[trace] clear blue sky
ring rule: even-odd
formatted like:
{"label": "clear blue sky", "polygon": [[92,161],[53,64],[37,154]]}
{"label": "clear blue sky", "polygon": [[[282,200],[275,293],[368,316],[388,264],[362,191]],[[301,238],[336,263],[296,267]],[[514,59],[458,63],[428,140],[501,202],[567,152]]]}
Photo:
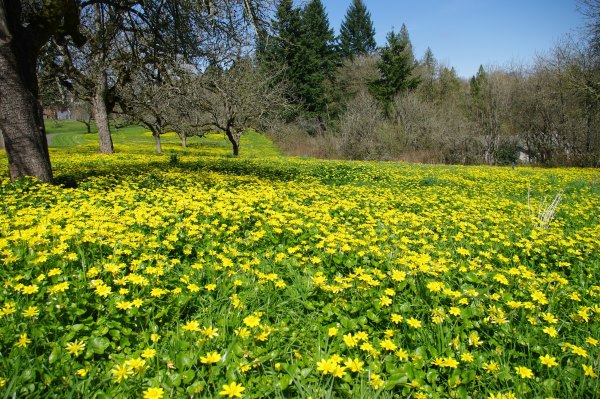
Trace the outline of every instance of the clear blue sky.
{"label": "clear blue sky", "polygon": [[[576,0],[363,0],[370,12],[376,31],[376,39],[379,46],[385,44],[385,36],[393,27],[397,32],[403,23],[407,25],[416,57],[421,58],[427,47],[431,48],[437,60],[455,68],[459,76],[468,78],[476,73],[480,64],[504,67],[513,61],[527,65],[532,62],[536,54],[550,50],[561,37],[568,33],[577,34],[584,23],[583,18],[576,10]],[[351,0],[322,0],[328,14],[331,25],[337,36],[341,24]]]}

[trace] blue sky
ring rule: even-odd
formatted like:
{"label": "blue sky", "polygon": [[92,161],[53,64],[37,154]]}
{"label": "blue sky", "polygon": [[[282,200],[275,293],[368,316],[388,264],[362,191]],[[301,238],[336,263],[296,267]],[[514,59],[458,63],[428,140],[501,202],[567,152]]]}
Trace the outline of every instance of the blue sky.
{"label": "blue sky", "polygon": [[[379,46],[385,44],[385,36],[393,27],[397,32],[403,23],[407,25],[416,57],[421,58],[427,47],[431,48],[437,60],[456,69],[459,76],[468,78],[476,73],[481,63],[485,66],[492,65],[503,67],[515,62],[527,65],[533,61],[535,55],[550,50],[562,36],[568,33],[577,34],[584,22],[582,16],[576,11],[576,0],[363,0],[370,12],[376,31],[376,39]],[[322,0],[328,14],[331,25],[337,34],[351,0]]]}

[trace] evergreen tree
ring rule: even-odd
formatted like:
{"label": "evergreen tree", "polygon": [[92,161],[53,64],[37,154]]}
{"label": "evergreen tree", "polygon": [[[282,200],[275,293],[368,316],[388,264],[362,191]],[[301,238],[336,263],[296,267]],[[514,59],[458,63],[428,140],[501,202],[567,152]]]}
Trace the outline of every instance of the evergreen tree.
{"label": "evergreen tree", "polygon": [[302,26],[297,57],[299,72],[298,77],[300,85],[299,94],[309,115],[316,116],[320,118],[326,113],[328,103],[327,92],[327,85],[333,78],[336,62],[333,44],[334,40],[334,33],[330,27],[328,17],[320,0],[311,0],[302,12]]}
{"label": "evergreen tree", "polygon": [[420,82],[420,78],[413,74],[416,65],[412,56],[412,51],[409,47],[410,44],[403,35],[390,31],[387,36],[387,42],[380,52],[381,58],[377,65],[380,77],[371,83],[372,94],[387,107],[393,100],[396,95],[402,92],[412,90],[416,88]]}
{"label": "evergreen tree", "polygon": [[471,78],[470,82],[470,86],[471,96],[475,104],[480,101],[483,94],[484,86],[487,80],[487,74],[484,69],[482,65],[480,65],[479,69],[476,75]]}
{"label": "evergreen tree", "polygon": [[439,99],[441,102],[450,103],[452,102],[457,103],[461,92],[461,83],[459,78],[454,67],[449,68],[445,67],[441,67],[439,74]]}
{"label": "evergreen tree", "polygon": [[435,97],[435,84],[437,72],[437,61],[434,56],[432,50],[428,47],[426,50],[422,60],[420,64],[420,71],[422,82],[420,87],[420,91],[425,100],[432,102]]}
{"label": "evergreen tree", "polygon": [[281,0],[276,8],[275,18],[272,22],[273,29],[273,33],[263,32],[257,41],[257,55],[260,65],[266,69],[267,73],[276,73],[288,86],[288,99],[292,102],[297,102],[300,96],[299,91],[301,86],[302,62],[299,52],[302,29],[301,13],[299,9],[293,7],[293,0]]}
{"label": "evergreen tree", "polygon": [[399,34],[400,40],[404,45],[405,47],[404,52],[408,55],[410,63],[415,63],[415,58],[411,40],[410,41],[410,36],[407,28],[405,24],[402,24]]}
{"label": "evergreen tree", "polygon": [[376,47],[375,36],[375,32],[371,18],[371,16],[362,0],[354,0],[348,9],[344,20],[341,25],[338,50],[341,56],[351,58],[357,55],[362,55],[369,54],[375,51]]}

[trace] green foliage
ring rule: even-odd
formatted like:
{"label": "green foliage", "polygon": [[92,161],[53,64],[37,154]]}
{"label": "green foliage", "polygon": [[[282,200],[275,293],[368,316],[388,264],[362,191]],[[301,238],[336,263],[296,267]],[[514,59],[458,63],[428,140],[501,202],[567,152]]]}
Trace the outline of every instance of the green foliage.
{"label": "green foliage", "polygon": [[[228,145],[221,135],[210,134],[186,148],[167,148],[179,161],[170,166],[168,155],[154,155],[151,136],[131,136],[110,159],[86,147],[52,150],[57,177],[73,176],[77,187],[51,186],[28,178],[14,184],[1,177],[0,277],[0,397],[49,397],[145,398],[225,397],[235,381],[245,398],[467,398],[554,397],[598,398],[600,310],[598,214],[597,172],[589,169],[557,169],[426,166],[401,163],[331,162],[280,157],[265,137],[251,133],[243,136],[245,152],[240,158],[228,157]],[[530,185],[532,206],[561,187],[567,190],[558,212],[547,230],[538,229],[529,215],[526,193]],[[0,166],[6,166],[6,157],[0,153]]]}
{"label": "green foliage", "polygon": [[420,78],[414,75],[413,71],[416,67],[412,53],[412,48],[404,24],[402,32],[396,34],[393,30],[387,34],[387,44],[380,50],[381,60],[376,64],[380,74],[379,78],[371,83],[371,90],[373,95],[386,106],[389,105],[396,95],[402,92],[413,90],[420,84]]}
{"label": "green foliage", "polygon": [[340,32],[338,50],[342,57],[353,57],[357,55],[364,55],[373,53],[376,49],[375,34],[375,30],[372,23],[371,16],[362,0],[354,0],[346,12],[345,18],[341,25]]}
{"label": "green foliage", "polygon": [[263,67],[274,73],[283,70],[281,77],[289,86],[288,99],[293,103],[303,107],[308,116],[323,116],[329,102],[327,87],[333,78],[336,59],[334,49],[334,35],[329,23],[325,10],[320,0],[314,0],[308,3],[304,9],[294,8],[292,0],[281,0],[278,5],[275,17],[273,34],[268,36],[264,35],[259,44],[259,59]]}
{"label": "green foliage", "polygon": [[302,13],[302,30],[298,57],[302,60],[300,81],[299,94],[309,114],[319,116],[325,113],[328,102],[326,90],[326,83],[332,79],[336,62],[334,48],[334,34],[329,24],[328,18],[323,5],[320,0],[311,0],[304,9]]}

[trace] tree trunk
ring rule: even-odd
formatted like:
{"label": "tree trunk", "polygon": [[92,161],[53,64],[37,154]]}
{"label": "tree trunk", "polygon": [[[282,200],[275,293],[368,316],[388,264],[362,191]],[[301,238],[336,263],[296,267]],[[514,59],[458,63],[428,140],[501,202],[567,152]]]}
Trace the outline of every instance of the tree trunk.
{"label": "tree trunk", "polygon": [[96,82],[96,88],[94,96],[92,100],[93,111],[98,132],[99,138],[99,152],[106,154],[110,154],[114,153],[114,149],[111,135],[109,125],[105,98],[106,100],[106,77],[104,72],[99,72]]}
{"label": "tree trunk", "polygon": [[9,166],[9,174],[12,181],[25,176],[33,176],[45,182],[52,182],[52,172],[42,113],[42,108],[38,100],[38,89],[36,69],[38,49],[35,42],[37,38],[25,27],[17,27],[13,33],[9,28],[9,24],[16,25],[10,18],[15,16],[8,15],[4,0],[0,2],[0,129],[3,133]]}
{"label": "tree trunk", "polygon": [[[114,149],[109,126],[107,109],[106,105],[107,91],[107,75],[105,70],[106,66],[105,56],[107,50],[105,46],[105,42],[102,38],[101,43],[101,50],[94,55],[95,73],[95,92],[92,101],[92,105],[99,138],[99,152],[105,154],[110,154],[114,153]],[[100,32],[104,29],[103,24],[101,4],[95,4],[95,23],[96,31]]]}
{"label": "tree trunk", "polygon": [[185,134],[183,134],[181,135],[182,147],[186,148],[187,146],[187,135]]}
{"label": "tree trunk", "polygon": [[240,138],[241,134],[237,133],[236,132],[229,129],[227,130],[226,131],[226,135],[231,143],[232,145],[232,151],[234,156],[238,156],[239,154],[239,146]]}
{"label": "tree trunk", "polygon": [[161,139],[159,134],[153,132],[154,140],[155,138],[156,151],[158,154],[162,153]]}

